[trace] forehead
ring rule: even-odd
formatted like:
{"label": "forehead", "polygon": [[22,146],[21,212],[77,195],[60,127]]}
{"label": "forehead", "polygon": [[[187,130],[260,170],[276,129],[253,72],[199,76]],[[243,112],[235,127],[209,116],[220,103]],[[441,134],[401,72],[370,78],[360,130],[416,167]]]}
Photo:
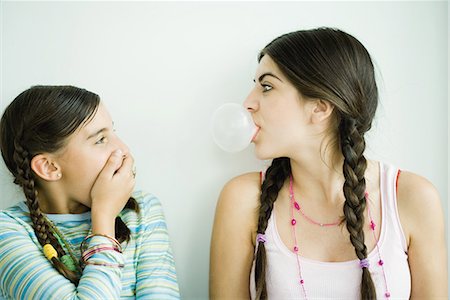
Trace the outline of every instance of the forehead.
{"label": "forehead", "polygon": [[85,123],[81,126],[66,140],[65,145],[61,150],[58,155],[64,156],[65,155],[71,155],[72,151],[78,151],[80,147],[88,141],[88,137],[102,129],[106,128],[107,129],[112,127],[112,121],[110,116],[105,106],[100,102],[99,106],[93,116]]}
{"label": "forehead", "polygon": [[262,74],[267,73],[271,73],[275,75],[280,78],[284,78],[283,74],[270,56],[266,54],[267,55],[264,55],[260,61],[256,71],[256,78],[254,79],[258,79]]}
{"label": "forehead", "polygon": [[100,103],[97,110],[90,120],[86,123],[85,124],[81,129],[82,132],[87,132],[88,134],[95,130],[101,129],[101,128],[110,126],[112,122],[111,116],[101,101]]}

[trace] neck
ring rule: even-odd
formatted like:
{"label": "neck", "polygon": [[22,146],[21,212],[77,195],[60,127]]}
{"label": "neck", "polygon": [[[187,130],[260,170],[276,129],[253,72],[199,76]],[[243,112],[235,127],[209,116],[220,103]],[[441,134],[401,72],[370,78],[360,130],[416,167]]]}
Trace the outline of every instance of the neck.
{"label": "neck", "polygon": [[85,212],[89,210],[89,208],[82,204],[76,201],[70,199],[67,195],[56,186],[51,186],[51,185],[44,188],[38,188],[38,198],[39,204],[41,211],[47,214],[77,214]]}
{"label": "neck", "polygon": [[294,190],[302,195],[303,198],[323,202],[323,204],[339,204],[343,202],[344,198],[342,188],[345,180],[342,170],[343,162],[344,158],[340,155],[336,155],[331,149],[322,152],[317,150],[303,151],[299,154],[291,157],[291,166]]}

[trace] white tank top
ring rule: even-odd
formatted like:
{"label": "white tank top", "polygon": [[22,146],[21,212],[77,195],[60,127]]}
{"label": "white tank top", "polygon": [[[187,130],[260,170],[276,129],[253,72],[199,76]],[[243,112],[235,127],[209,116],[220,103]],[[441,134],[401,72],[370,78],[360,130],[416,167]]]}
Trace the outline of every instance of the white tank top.
{"label": "white tank top", "polygon": [[[396,191],[396,181],[399,170],[391,165],[380,163],[380,175],[381,209],[382,213],[381,230],[379,241],[380,254],[384,262],[384,268],[388,289],[391,295],[390,299],[410,299],[411,282],[407,251],[407,243],[400,223],[397,206]],[[362,271],[359,265],[359,260],[340,262],[323,262],[301,257],[300,262],[308,299],[359,299]],[[287,248],[281,239],[276,227],[276,217],[273,210],[265,233],[266,239],[265,245],[267,258],[266,279],[268,299],[282,300],[287,299],[305,299],[298,278],[298,268],[295,254]],[[381,267],[378,264],[378,252],[375,247],[368,255],[371,275],[374,282],[378,299],[385,299],[385,283]],[[253,263],[250,280],[250,286],[251,298],[255,300],[254,261]]]}

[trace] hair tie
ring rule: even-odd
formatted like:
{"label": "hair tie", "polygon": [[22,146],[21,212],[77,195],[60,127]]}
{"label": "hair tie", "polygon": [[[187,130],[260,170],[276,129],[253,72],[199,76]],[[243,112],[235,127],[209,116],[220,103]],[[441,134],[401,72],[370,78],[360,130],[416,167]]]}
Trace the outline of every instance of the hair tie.
{"label": "hair tie", "polygon": [[367,258],[360,260],[360,267],[363,268],[369,268],[370,264]]}
{"label": "hair tie", "polygon": [[60,259],[61,262],[71,271],[76,272],[77,270],[76,264],[75,263],[70,255],[64,254]]}
{"label": "hair tie", "polygon": [[256,238],[257,242],[260,242],[265,243],[266,241],[266,239],[265,234],[258,233]]}
{"label": "hair tie", "polygon": [[44,254],[48,260],[50,260],[54,257],[57,258],[58,256],[57,252],[54,247],[50,244],[46,244],[43,246],[43,250]]}

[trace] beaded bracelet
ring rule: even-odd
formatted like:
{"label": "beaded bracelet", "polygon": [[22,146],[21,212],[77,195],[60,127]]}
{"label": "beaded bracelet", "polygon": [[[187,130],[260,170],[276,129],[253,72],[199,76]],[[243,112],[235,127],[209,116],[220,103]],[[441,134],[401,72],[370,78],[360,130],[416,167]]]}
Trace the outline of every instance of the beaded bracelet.
{"label": "beaded bracelet", "polygon": [[108,238],[113,244],[117,246],[118,250],[118,252],[122,253],[122,247],[120,243],[114,238],[108,235],[104,234],[91,234],[87,236],[86,236],[82,242],[80,246],[81,253],[85,252],[86,251],[85,246],[86,242],[90,239],[95,236],[100,236]]}

